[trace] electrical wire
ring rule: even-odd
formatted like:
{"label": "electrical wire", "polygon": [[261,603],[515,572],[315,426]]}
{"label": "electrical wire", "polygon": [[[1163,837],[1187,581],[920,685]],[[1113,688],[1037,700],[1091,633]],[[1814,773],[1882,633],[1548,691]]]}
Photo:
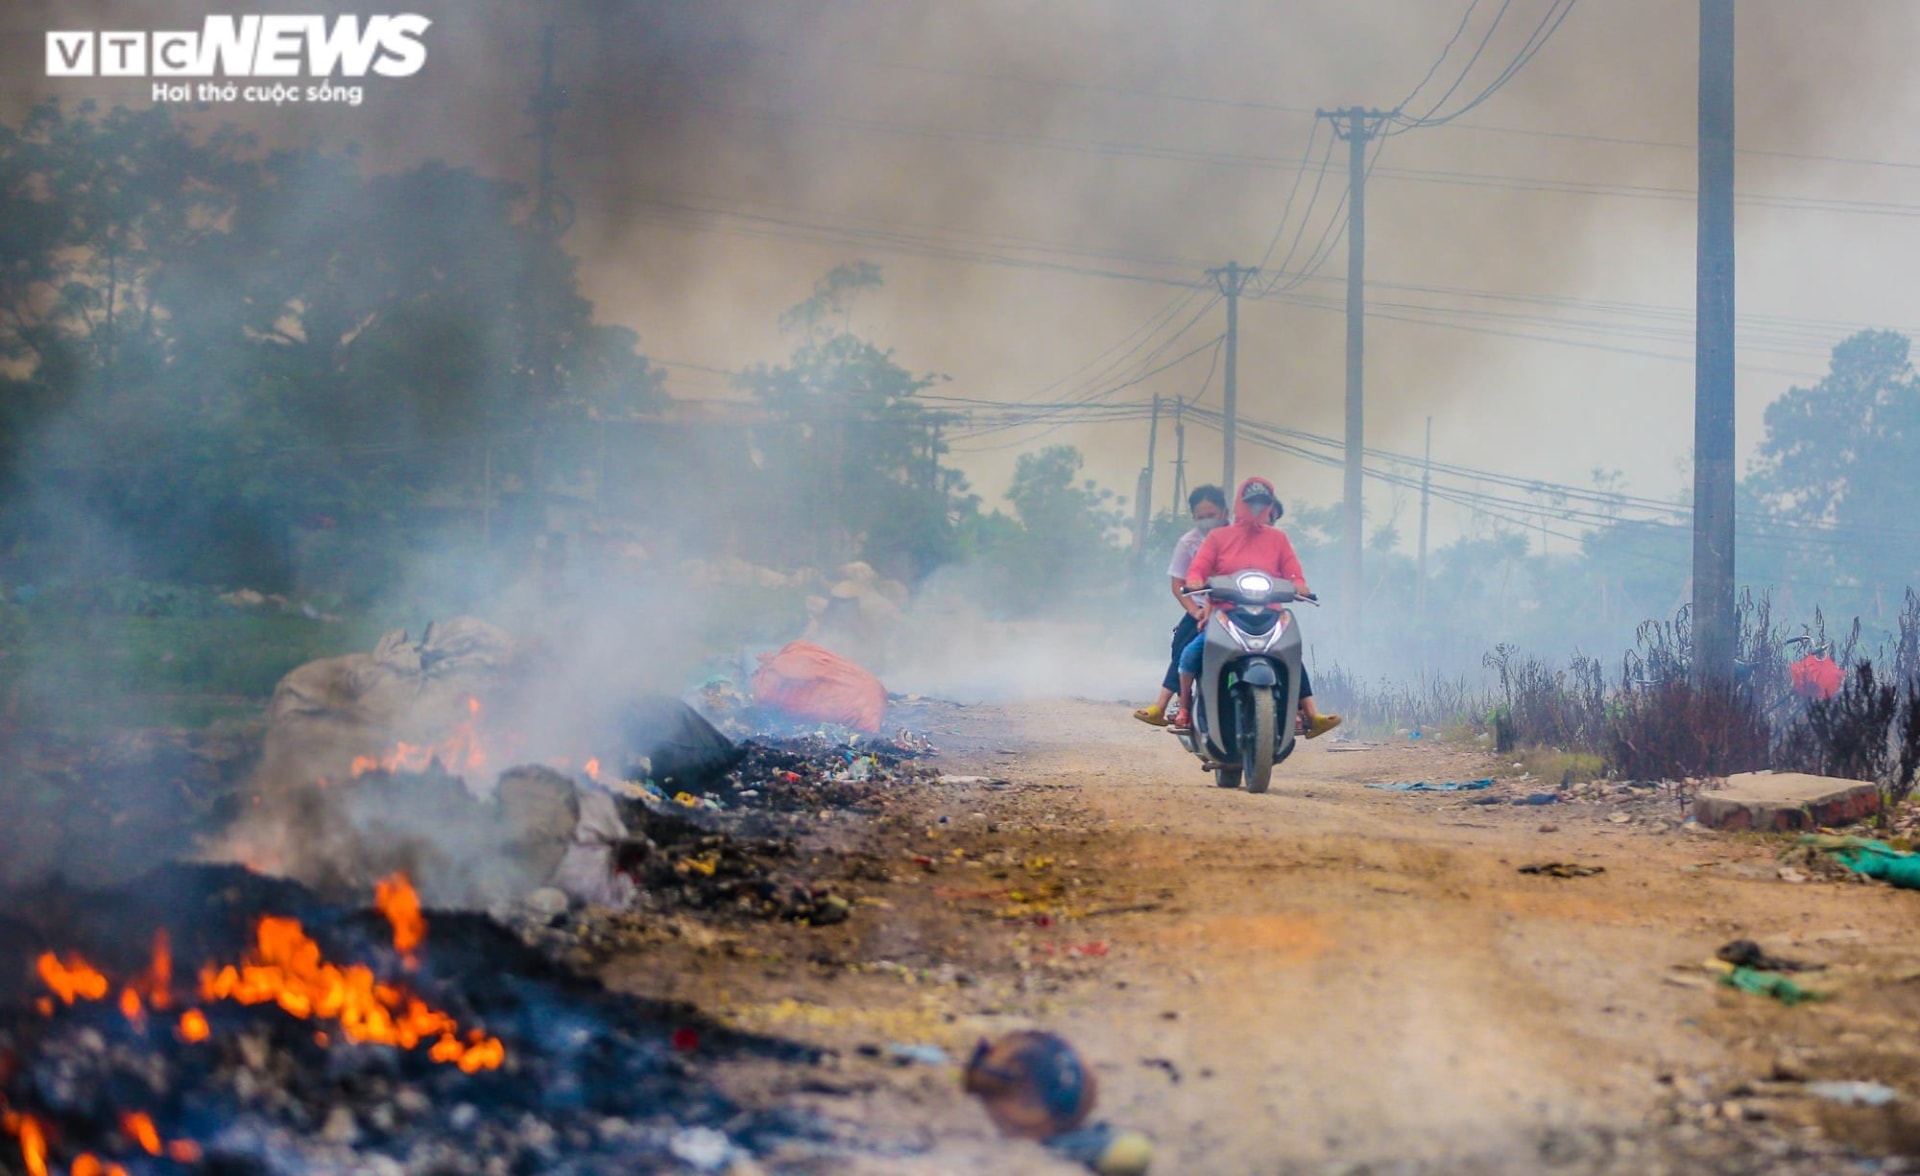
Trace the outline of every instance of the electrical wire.
{"label": "electrical wire", "polygon": [[[1438,110],[1471,72],[1474,61],[1470,61],[1452,88],[1423,116],[1408,118],[1395,112],[1400,131],[1441,126],[1470,112],[1488,100],[1516,76],[1544,47],[1572,11],[1576,0],[1551,0],[1538,24],[1510,63],[1478,94],[1450,114],[1438,115]],[[1504,3],[1480,48],[1485,49],[1508,6]]]}

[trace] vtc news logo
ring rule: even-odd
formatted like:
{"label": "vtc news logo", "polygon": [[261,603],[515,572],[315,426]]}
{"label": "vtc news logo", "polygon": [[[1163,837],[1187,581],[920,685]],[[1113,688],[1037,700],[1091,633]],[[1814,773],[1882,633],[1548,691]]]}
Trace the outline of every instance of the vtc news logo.
{"label": "vtc news logo", "polygon": [[366,77],[370,72],[386,77],[407,77],[420,71],[428,53],[422,38],[432,21],[417,14],[371,16],[362,27],[359,16],[341,16],[330,23],[322,16],[208,16],[199,31],[53,31],[46,38],[46,76],[67,77],[294,78]]}

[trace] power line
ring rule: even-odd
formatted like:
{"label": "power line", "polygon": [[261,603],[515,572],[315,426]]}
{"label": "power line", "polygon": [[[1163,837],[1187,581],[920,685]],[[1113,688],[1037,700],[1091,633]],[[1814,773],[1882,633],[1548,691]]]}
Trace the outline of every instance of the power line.
{"label": "power line", "polygon": [[[1418,84],[1396,105],[1395,109],[1404,109],[1432,79],[1440,67],[1446,60],[1470,23],[1472,16],[1479,4],[1479,0],[1470,0],[1452,35],[1444,45],[1440,54],[1429,68]],[[1497,27],[1499,20],[1498,14],[1493,25]],[[1504,3],[1502,9],[1503,15],[1506,7]]]}
{"label": "power line", "polygon": [[[1551,0],[1539,23],[1511,62],[1478,94],[1452,113],[1445,115],[1436,115],[1439,108],[1471,71],[1473,61],[1469,62],[1460,79],[1426,115],[1413,119],[1399,117],[1400,131],[1441,126],[1477,108],[1508,83],[1532,60],[1551,38],[1573,9],[1575,0]],[[1508,8],[1504,3],[1501,12],[1488,32],[1488,41]],[[1482,50],[1487,45],[1483,39]]]}
{"label": "power line", "polygon": [[[1038,150],[1137,158],[1258,170],[1297,171],[1305,165],[1293,158],[1133,142],[1098,142],[986,130],[897,123],[788,110],[747,109],[706,102],[689,101],[672,105],[731,117],[779,123],[812,122],[877,133],[980,142]],[[1696,194],[1689,189],[1436,169],[1392,167],[1378,169],[1380,179],[1518,192],[1543,192],[1600,197],[1692,202]],[[1786,210],[1827,212],[1857,215],[1920,216],[1920,205],[1891,201],[1867,201],[1751,191],[1737,194],[1740,204]]]}
{"label": "power line", "polygon": [[[1511,5],[1511,0],[1503,0],[1502,4],[1472,55],[1453,82],[1441,96],[1428,110],[1429,117],[1449,100],[1470,74],[1473,68],[1490,44]],[[1478,3],[1470,3],[1459,29],[1455,31],[1454,40],[1458,39]],[[1402,110],[1425,84],[1424,79],[1420,86],[1396,107],[1396,111]],[[1454,42],[1450,39],[1447,48],[1429,71],[1429,78],[1443,60]]]}

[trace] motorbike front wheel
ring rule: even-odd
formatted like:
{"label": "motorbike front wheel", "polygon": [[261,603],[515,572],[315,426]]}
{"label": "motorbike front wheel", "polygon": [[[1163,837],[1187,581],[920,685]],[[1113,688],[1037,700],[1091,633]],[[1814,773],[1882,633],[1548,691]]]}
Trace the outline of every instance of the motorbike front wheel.
{"label": "motorbike front wheel", "polygon": [[1235,774],[1241,777],[1249,793],[1265,793],[1269,786],[1277,743],[1277,708],[1273,691],[1262,687],[1245,690],[1241,714],[1243,719],[1238,732],[1241,764]]}

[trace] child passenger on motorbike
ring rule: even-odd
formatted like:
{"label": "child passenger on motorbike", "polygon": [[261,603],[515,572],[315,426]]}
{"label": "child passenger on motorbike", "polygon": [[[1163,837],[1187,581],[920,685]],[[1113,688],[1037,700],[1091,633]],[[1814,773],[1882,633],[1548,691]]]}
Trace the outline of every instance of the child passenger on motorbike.
{"label": "child passenger on motorbike", "polygon": [[1180,655],[1198,631],[1204,608],[1198,601],[1185,595],[1186,577],[1194,557],[1206,536],[1227,521],[1225,492],[1218,486],[1203,485],[1194,489],[1188,498],[1190,514],[1195,526],[1180,537],[1173,552],[1168,571],[1171,593],[1184,612],[1173,632],[1169,661],[1158,698],[1152,706],[1134,711],[1134,718],[1154,726],[1165,727],[1168,722],[1165,712],[1178,687]]}
{"label": "child passenger on motorbike", "polygon": [[[1310,595],[1300,563],[1286,534],[1273,525],[1281,510],[1272,484],[1264,478],[1248,477],[1239,487],[1233,525],[1218,528],[1205,538],[1188,569],[1186,583],[1189,590],[1202,589],[1212,576],[1254,570],[1292,581],[1301,597]],[[1182,731],[1189,728],[1194,680],[1200,670],[1205,641],[1203,617],[1200,628],[1181,655],[1179,667],[1179,715],[1172,725]],[[1340,716],[1318,713],[1306,667],[1301,665],[1300,711],[1306,722],[1306,738],[1313,739],[1340,724]]]}

